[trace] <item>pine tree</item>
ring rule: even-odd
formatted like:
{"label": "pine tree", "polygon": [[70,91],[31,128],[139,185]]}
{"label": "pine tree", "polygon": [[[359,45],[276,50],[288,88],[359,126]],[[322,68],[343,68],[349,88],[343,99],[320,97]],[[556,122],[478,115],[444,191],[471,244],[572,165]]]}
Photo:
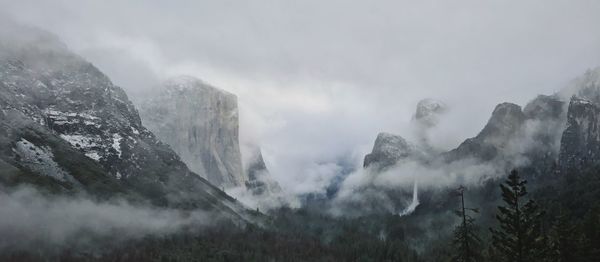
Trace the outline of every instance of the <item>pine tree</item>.
{"label": "pine tree", "polygon": [[597,259],[600,255],[600,207],[596,206],[590,209],[585,216],[583,220],[582,227],[583,234],[581,237],[581,250],[583,258],[588,258],[588,260]]}
{"label": "pine tree", "polygon": [[541,218],[543,213],[533,200],[524,201],[527,194],[526,185],[527,181],[521,179],[517,171],[513,170],[508,177],[506,184],[501,184],[502,196],[505,206],[498,206],[498,212],[496,216],[499,223],[499,228],[490,230],[492,234],[492,246],[505,261],[516,262],[543,261],[546,254],[545,242],[545,238],[541,232]]}
{"label": "pine tree", "polygon": [[481,261],[481,255],[479,251],[481,247],[481,240],[477,234],[477,229],[474,223],[475,219],[466,212],[479,213],[478,209],[465,207],[464,200],[464,187],[461,186],[458,190],[458,195],[461,199],[461,205],[460,209],[455,211],[455,214],[461,218],[461,223],[455,228],[454,233],[453,245],[456,247],[456,253],[451,261],[462,262]]}
{"label": "pine tree", "polygon": [[570,223],[568,216],[561,211],[561,213],[558,217],[551,230],[551,253],[552,261],[563,262],[569,262],[580,261],[578,248],[580,244],[576,229],[574,225]]}

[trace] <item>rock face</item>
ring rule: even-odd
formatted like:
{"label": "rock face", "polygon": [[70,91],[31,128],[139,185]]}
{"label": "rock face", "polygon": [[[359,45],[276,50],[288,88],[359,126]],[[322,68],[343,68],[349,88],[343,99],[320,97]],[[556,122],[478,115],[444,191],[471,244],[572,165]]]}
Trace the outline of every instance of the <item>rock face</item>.
{"label": "rock face", "polygon": [[444,113],[448,112],[448,107],[442,102],[431,99],[424,99],[418,102],[415,113],[412,118],[411,125],[417,145],[429,154],[434,154],[438,153],[434,145],[431,144],[432,135],[430,131],[438,125]]}
{"label": "rock face", "polygon": [[124,194],[128,197],[138,197],[158,205],[174,205],[180,207],[218,209],[234,216],[246,212],[237,202],[189,170],[177,155],[143,126],[137,111],[122,89],[114,84],[95,67],[70,51],[54,36],[36,29],[15,25],[0,28],[0,127],[0,169],[11,171],[2,174],[1,182],[7,185],[26,183],[62,192],[84,191],[95,195],[112,196],[116,193]]}
{"label": "rock face", "polygon": [[578,171],[590,166],[595,165],[599,163],[598,156],[600,156],[600,132],[598,129],[600,118],[600,68],[587,71],[584,75],[576,79],[567,91],[567,95],[572,95],[568,107],[566,119],[566,128],[562,134],[560,152],[558,160],[559,167],[561,172]]}
{"label": "rock face", "polygon": [[525,116],[519,105],[508,103],[503,103],[496,106],[491,117],[486,125],[483,129],[476,137],[467,139],[457,147],[444,155],[447,161],[453,161],[471,157],[480,159],[485,161],[494,159],[506,145],[519,131],[525,121]]}
{"label": "rock face", "polygon": [[272,178],[263,159],[262,153],[260,148],[256,147],[254,151],[253,156],[248,162],[246,170],[249,179],[246,183],[246,187],[253,195],[258,196],[267,196],[276,194],[280,194],[282,190],[279,184],[274,180]]}
{"label": "rock face", "polygon": [[559,165],[562,170],[579,170],[587,166],[598,163],[600,155],[600,107],[589,101],[573,97],[570,102],[568,110],[567,122],[567,126],[563,133],[561,141],[561,146],[559,160]]}
{"label": "rock face", "polygon": [[156,96],[142,103],[141,112],[143,123],[162,141],[168,144],[181,158],[191,170],[210,181],[213,185],[228,187],[243,186],[248,179],[242,168],[238,129],[239,127],[237,100],[236,96],[206,84],[198,79],[191,77],[183,76],[168,80],[163,85],[163,90]]}
{"label": "rock face", "polygon": [[395,165],[399,160],[407,158],[420,153],[418,149],[400,136],[388,133],[380,133],[377,137],[371,153],[366,155],[362,166],[366,168],[376,164],[376,169],[383,169]]}
{"label": "rock face", "polygon": [[413,119],[416,123],[422,127],[426,128],[430,128],[436,125],[439,121],[440,115],[448,111],[448,107],[442,102],[431,99],[424,99],[418,102],[416,111]]}

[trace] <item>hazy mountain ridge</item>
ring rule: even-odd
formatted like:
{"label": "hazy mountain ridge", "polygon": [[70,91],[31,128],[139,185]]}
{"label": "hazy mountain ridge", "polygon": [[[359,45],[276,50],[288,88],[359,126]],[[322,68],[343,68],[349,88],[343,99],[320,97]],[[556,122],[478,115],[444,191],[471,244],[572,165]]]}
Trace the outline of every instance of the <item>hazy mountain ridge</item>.
{"label": "hazy mountain ridge", "polygon": [[[155,204],[223,211],[224,215],[232,217],[246,217],[246,210],[238,202],[190,171],[177,155],[142,125],[137,111],[122,89],[112,84],[108,78],[92,65],[70,51],[54,37],[42,31],[17,26],[17,29],[3,29],[0,48],[0,124],[4,127],[0,133],[2,168],[11,172],[2,173],[5,185],[22,184],[33,184],[59,192],[85,192],[112,198],[117,191],[126,196],[150,201]],[[10,37],[17,32],[20,36]]]}
{"label": "hazy mountain ridge", "polygon": [[[441,160],[448,163],[465,159],[474,158],[480,161],[492,161],[496,159],[502,159],[506,160],[515,154],[530,154],[530,150],[541,148],[558,157],[557,142],[557,135],[562,134],[562,130],[555,130],[565,124],[567,120],[564,110],[565,102],[560,100],[557,96],[550,96],[540,95],[528,103],[523,110],[519,105],[508,103],[502,103],[496,106],[490,118],[487,123],[477,136],[467,139],[455,148],[446,152],[442,152],[438,155],[430,155],[429,162],[435,162]],[[410,142],[398,143],[383,140],[378,136],[374,148],[390,148],[386,151],[406,151]],[[531,146],[531,141],[527,144],[521,144],[521,148],[514,149],[516,143],[522,140],[530,140],[535,141],[535,146]],[[395,165],[399,158],[394,161],[381,161],[384,166]],[[387,134],[391,137],[402,137],[395,135]]]}
{"label": "hazy mountain ridge", "polygon": [[[370,183],[376,183],[375,187],[382,187],[381,182],[376,181],[381,172],[386,179],[394,178],[394,173],[415,166],[414,159],[419,159],[417,166],[441,171],[439,179],[444,180],[450,174],[472,166],[484,165],[493,168],[476,172],[476,175],[481,176],[478,183],[486,183],[502,177],[505,172],[512,168],[520,168],[526,170],[529,178],[552,176],[558,172],[580,171],[598,163],[598,156],[600,152],[600,134],[599,128],[600,105],[592,101],[600,96],[599,69],[587,71],[568,88],[572,97],[569,103],[564,90],[554,95],[540,95],[526,104],[524,108],[512,103],[502,103],[496,106],[489,120],[477,136],[467,139],[454,149],[446,152],[423,154],[424,150],[415,150],[416,145],[397,135],[383,133],[378,136],[375,142],[373,152],[365,156],[365,167],[377,166],[376,170],[370,167],[367,171],[374,180],[363,185],[369,187]],[[383,187],[387,194],[400,195],[407,201],[410,196],[407,188],[390,189]],[[425,188],[418,194],[425,198],[432,197]],[[463,183],[471,184],[466,179]],[[377,159],[373,155],[380,155]],[[420,180],[418,174],[415,179]]]}
{"label": "hazy mountain ridge", "polygon": [[261,149],[257,147],[254,148],[253,156],[248,163],[245,171],[248,175],[248,180],[246,183],[246,188],[254,195],[262,195],[267,197],[282,193],[282,189],[278,183],[271,176],[265,162],[263,158]]}

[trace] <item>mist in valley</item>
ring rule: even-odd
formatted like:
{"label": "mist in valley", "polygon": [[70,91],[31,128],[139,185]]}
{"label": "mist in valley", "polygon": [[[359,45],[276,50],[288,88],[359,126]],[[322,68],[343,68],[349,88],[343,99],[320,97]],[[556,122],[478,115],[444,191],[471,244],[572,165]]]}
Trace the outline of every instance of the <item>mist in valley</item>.
{"label": "mist in valley", "polygon": [[[543,198],[542,203],[563,203],[550,193],[568,172],[562,162],[593,164],[594,156],[594,126],[597,95],[600,60],[600,1],[529,1],[525,3],[454,1],[350,3],[343,1],[252,1],[244,3],[225,1],[185,1],[174,3],[155,1],[0,1],[0,49],[1,69],[0,96],[3,152],[0,157],[0,253],[48,249],[57,254],[71,249],[96,255],[139,241],[148,250],[155,248],[154,238],[166,241],[164,249],[190,254],[211,242],[196,236],[225,236],[210,247],[219,250],[246,250],[246,243],[283,243],[309,251],[314,240],[334,255],[346,249],[344,239],[362,238],[366,242],[389,243],[407,257],[423,255],[426,262],[443,250],[461,219],[454,214],[459,205],[456,189],[465,190],[466,205],[482,212],[475,216],[483,227],[495,226],[495,208],[503,200],[498,186],[515,169],[532,182],[532,196]],[[71,94],[90,96],[84,86],[97,77],[103,81],[111,109],[97,109],[109,103],[72,99]],[[94,103],[88,111],[75,113],[54,109],[51,92],[66,92],[63,98],[78,110]],[[72,180],[45,188],[50,166]],[[159,174],[139,179],[122,171],[139,171],[155,164],[161,168]],[[20,135],[38,155],[28,158],[13,146]],[[119,126],[110,126],[98,115],[114,109]],[[40,81],[67,75],[73,68],[79,82]],[[94,196],[96,188],[107,189],[120,193],[111,198]],[[482,241],[492,241],[487,228],[483,228]],[[557,216],[559,210],[550,204],[548,215]],[[586,203],[570,212],[593,209]],[[103,172],[107,175],[97,182],[88,181]],[[84,175],[68,177],[74,169]],[[141,124],[119,130],[126,123]],[[581,169],[576,177],[588,177]],[[61,83],[72,90],[59,90]],[[21,93],[19,84],[30,88]],[[78,153],[70,161],[66,155]]]}

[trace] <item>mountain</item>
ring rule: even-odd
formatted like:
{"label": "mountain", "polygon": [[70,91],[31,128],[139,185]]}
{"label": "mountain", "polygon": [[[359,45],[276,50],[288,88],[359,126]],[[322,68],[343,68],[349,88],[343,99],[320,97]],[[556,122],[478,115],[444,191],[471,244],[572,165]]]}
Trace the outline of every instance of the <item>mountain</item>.
{"label": "mountain", "polygon": [[580,171],[592,165],[598,164],[600,155],[600,106],[584,99],[573,97],[570,102],[568,109],[567,126],[562,135],[559,162],[560,170],[567,171]]}
{"label": "mountain", "polygon": [[467,139],[456,148],[444,154],[444,158],[449,162],[471,157],[487,161],[494,159],[499,153],[503,147],[507,145],[510,139],[515,136],[522,126],[525,120],[525,116],[522,111],[520,106],[510,103],[503,103],[496,106],[491,117],[486,125],[478,135],[472,138]]}
{"label": "mountain", "polygon": [[443,114],[449,110],[447,105],[442,102],[432,99],[428,98],[422,100],[418,102],[415,114],[414,113],[413,119],[417,124],[425,128],[430,128],[436,126],[438,123],[442,114]]}
{"label": "mountain", "polygon": [[531,100],[524,108],[523,113],[528,120],[535,119],[542,121],[550,120],[554,120],[564,118],[564,109],[565,103],[559,96],[555,95],[547,96],[549,95],[538,95],[535,99]]}
{"label": "mountain", "polygon": [[566,126],[562,134],[560,144],[560,152],[558,160],[559,168],[561,172],[575,172],[584,170],[599,163],[598,158],[600,154],[600,133],[599,129],[600,111],[600,68],[586,71],[584,74],[573,81],[570,86],[561,92],[562,97],[570,97],[566,117]]}
{"label": "mountain", "polygon": [[448,107],[443,102],[432,99],[424,99],[418,102],[415,113],[412,118],[412,124],[416,129],[418,141],[415,143],[410,142],[398,135],[383,132],[378,134],[373,147],[372,152],[366,155],[363,162],[363,167],[366,168],[370,166],[377,165],[377,169],[381,171],[389,167],[394,165],[398,162],[403,159],[411,158],[415,160],[424,161],[434,153],[427,137],[427,131],[436,126],[444,113],[448,111]]}
{"label": "mountain", "polygon": [[[402,164],[416,165],[424,170],[440,171],[449,174],[464,172],[476,172],[471,176],[482,176],[478,180],[482,183],[491,182],[486,179],[497,177],[501,174],[484,174],[481,168],[474,167],[469,171],[470,165],[482,165],[502,173],[502,170],[517,167],[526,169],[531,176],[536,176],[554,172],[555,163],[558,156],[561,134],[566,120],[564,104],[557,95],[549,96],[540,95],[528,103],[524,109],[514,103],[502,103],[496,106],[484,128],[474,137],[467,139],[454,149],[444,152],[439,152],[423,138],[416,144],[407,141],[400,136],[386,133],[379,134],[375,142],[372,152],[365,156],[363,168],[368,168],[376,174],[371,178],[376,179],[378,173],[384,172],[394,165],[400,169],[393,171],[399,175],[405,174]],[[406,185],[390,189],[378,188],[376,194],[383,194],[401,204],[411,198],[416,202],[434,209],[443,206],[446,200],[445,193],[429,188],[420,188],[418,197],[416,181],[412,195],[407,194],[409,190]],[[423,133],[436,125],[448,108],[441,103],[427,99],[419,102],[412,122],[419,132]],[[440,177],[441,180],[449,177]],[[395,175],[390,173],[390,177]]]}
{"label": "mountain", "polygon": [[394,165],[400,160],[408,158],[415,155],[422,154],[416,146],[406,141],[403,137],[388,133],[379,133],[376,139],[371,153],[367,154],[364,159],[363,167],[367,168],[376,165],[375,169],[381,170]]}
{"label": "mountain", "polygon": [[271,176],[264,161],[260,147],[254,147],[251,159],[248,160],[246,171],[248,175],[248,180],[246,183],[246,187],[253,195],[258,196],[271,196],[282,193],[282,190],[280,186]]}
{"label": "mountain", "polygon": [[108,198],[120,195],[162,206],[219,210],[231,217],[245,216],[246,210],[235,200],[188,169],[180,157],[142,125],[139,114],[122,89],[111,82],[109,78],[91,64],[72,52],[53,35],[37,29],[18,25],[0,27],[0,127],[0,169],[9,171],[2,173],[1,182],[6,186],[26,184],[54,192],[72,193],[81,192]]}
{"label": "mountain", "polygon": [[144,125],[172,148],[188,166],[192,171],[203,177],[213,184],[220,187],[231,187],[244,186],[249,179],[243,170],[239,142],[239,125],[237,101],[237,96],[204,83],[200,80],[189,76],[180,76],[165,81],[162,85],[162,90],[142,103],[140,112]]}

